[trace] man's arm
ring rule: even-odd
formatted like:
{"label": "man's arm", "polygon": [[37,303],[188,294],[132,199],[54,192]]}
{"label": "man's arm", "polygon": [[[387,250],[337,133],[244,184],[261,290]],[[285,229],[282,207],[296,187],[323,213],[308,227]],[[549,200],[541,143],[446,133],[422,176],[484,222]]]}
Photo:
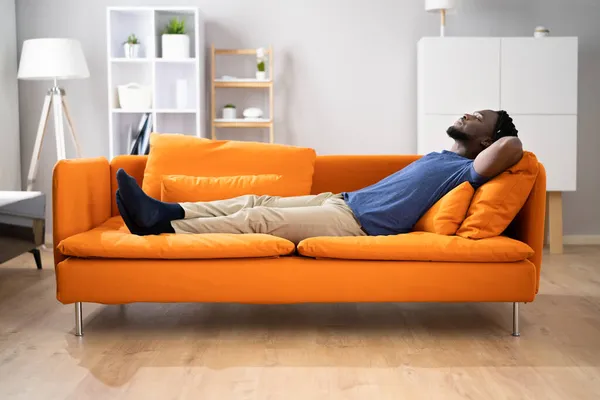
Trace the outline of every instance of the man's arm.
{"label": "man's arm", "polygon": [[485,177],[492,178],[501,173],[518,162],[523,156],[522,144],[519,137],[502,137],[480,153],[474,160],[474,168],[477,173]]}

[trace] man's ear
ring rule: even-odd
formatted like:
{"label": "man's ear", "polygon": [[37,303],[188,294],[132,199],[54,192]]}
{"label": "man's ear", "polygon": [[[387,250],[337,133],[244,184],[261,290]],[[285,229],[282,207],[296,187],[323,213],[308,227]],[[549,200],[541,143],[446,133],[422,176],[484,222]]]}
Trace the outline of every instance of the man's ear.
{"label": "man's ear", "polygon": [[484,139],[481,142],[482,147],[487,148],[493,144],[494,142],[492,138],[488,137]]}

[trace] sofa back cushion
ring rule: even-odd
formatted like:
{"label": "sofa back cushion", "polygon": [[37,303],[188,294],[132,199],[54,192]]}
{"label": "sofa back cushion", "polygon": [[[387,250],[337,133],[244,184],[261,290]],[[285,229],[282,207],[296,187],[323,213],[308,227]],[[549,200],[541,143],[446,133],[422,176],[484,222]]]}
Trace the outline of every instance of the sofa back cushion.
{"label": "sofa back cushion", "polygon": [[161,200],[167,202],[204,202],[232,198],[248,194],[261,195],[272,195],[277,196],[285,194],[288,189],[286,184],[282,182],[282,176],[274,174],[267,174],[263,175],[250,175],[219,177],[200,177],[181,175],[164,175],[162,181],[161,196]]}
{"label": "sofa back cushion", "polygon": [[469,182],[464,182],[449,192],[434,204],[418,221],[412,231],[421,231],[435,233],[443,235],[455,235],[465,217],[474,193],[474,189]]}
{"label": "sofa back cushion", "polygon": [[281,183],[285,185],[285,196],[306,195],[310,193],[316,155],[314,149],[264,143],[229,141],[216,141],[179,134],[162,134],[152,133],[150,140],[150,150],[144,176],[142,189],[150,196],[159,199],[161,195],[162,175],[182,175],[212,177],[272,174],[281,175]]}
{"label": "sofa back cushion", "polygon": [[457,232],[458,236],[474,239],[488,238],[501,235],[521,209],[527,200],[538,175],[539,167],[538,161],[534,154],[529,152],[524,152],[522,159],[516,164],[476,190],[468,210],[467,215]]}

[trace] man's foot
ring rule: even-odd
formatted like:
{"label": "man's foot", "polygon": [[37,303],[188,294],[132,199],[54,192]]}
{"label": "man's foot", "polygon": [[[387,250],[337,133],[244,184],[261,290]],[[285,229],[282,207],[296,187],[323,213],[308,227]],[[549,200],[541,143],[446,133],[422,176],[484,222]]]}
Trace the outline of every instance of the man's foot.
{"label": "man's foot", "polygon": [[151,227],[141,227],[134,222],[130,215],[129,211],[125,206],[122,199],[119,188],[116,192],[116,201],[120,214],[131,233],[137,235],[141,236],[150,235],[158,235],[162,233],[176,233],[169,222],[165,223],[160,223]]}
{"label": "man's foot", "polygon": [[122,168],[117,171],[117,178],[121,200],[124,207],[127,211],[131,220],[138,226],[142,228],[150,228],[159,225],[164,226],[171,221],[184,218],[185,213],[183,209],[179,204],[162,202],[152,198],[145,194],[139,186],[134,178],[127,174]]}

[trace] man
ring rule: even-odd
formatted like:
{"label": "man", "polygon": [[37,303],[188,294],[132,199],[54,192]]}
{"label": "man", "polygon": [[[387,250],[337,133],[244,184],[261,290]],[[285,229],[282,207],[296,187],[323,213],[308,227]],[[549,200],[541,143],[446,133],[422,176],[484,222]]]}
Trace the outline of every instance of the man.
{"label": "man", "polygon": [[455,142],[451,150],[438,153],[430,153],[401,170],[368,187],[353,192],[337,194],[329,193],[288,198],[249,195],[227,200],[195,203],[164,203],[149,197],[144,193],[133,178],[120,169],[117,174],[119,188],[116,195],[119,211],[130,231],[138,235],[169,233],[264,233],[285,238],[295,243],[309,237],[328,236],[390,235],[409,232],[421,216],[444,195],[463,182],[470,182],[475,189],[519,161],[522,156],[522,146],[511,118],[505,111],[485,110],[463,115],[446,132]]}

